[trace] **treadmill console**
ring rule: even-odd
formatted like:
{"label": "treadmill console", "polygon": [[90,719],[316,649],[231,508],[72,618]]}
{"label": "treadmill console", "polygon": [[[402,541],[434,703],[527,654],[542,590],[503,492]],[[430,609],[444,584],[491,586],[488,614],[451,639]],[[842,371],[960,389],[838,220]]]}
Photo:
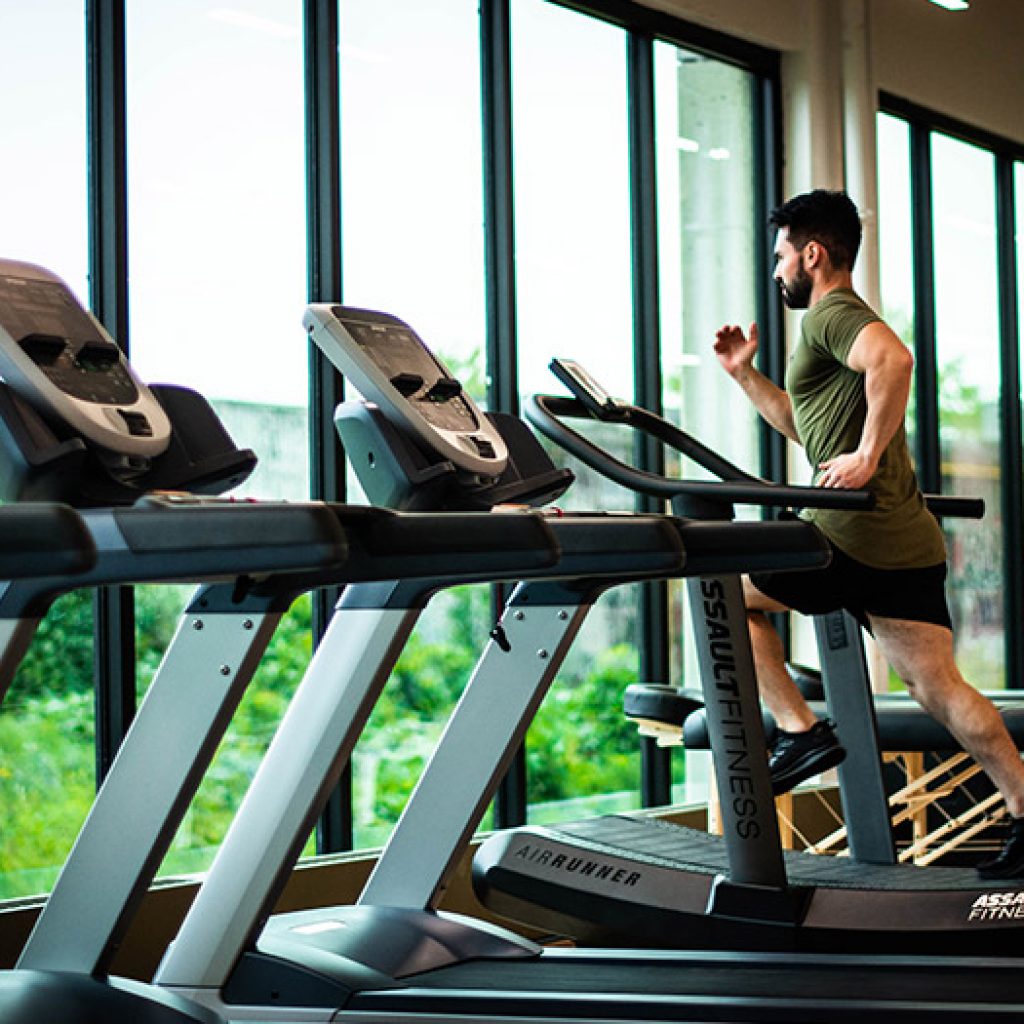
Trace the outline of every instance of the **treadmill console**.
{"label": "treadmill console", "polygon": [[337,305],[315,304],[307,307],[302,321],[313,341],[368,402],[378,405],[388,420],[398,425],[428,451],[450,461],[458,470],[486,478],[497,478],[505,469],[508,459],[507,445],[493,423],[485,417],[458,381],[431,352],[408,324],[388,314]]}
{"label": "treadmill console", "polygon": [[30,404],[47,420],[64,422],[83,437],[113,455],[129,460],[153,458],[165,452],[170,441],[171,426],[165,412],[148,388],[135,377],[122,352],[94,317],[84,310],[60,277],[38,266],[10,260],[0,260],[0,375],[18,396]]}
{"label": "treadmill console", "polygon": [[553,358],[549,366],[553,373],[586,408],[593,415],[599,419],[617,418],[628,407],[615,398],[577,361],[561,358]]}

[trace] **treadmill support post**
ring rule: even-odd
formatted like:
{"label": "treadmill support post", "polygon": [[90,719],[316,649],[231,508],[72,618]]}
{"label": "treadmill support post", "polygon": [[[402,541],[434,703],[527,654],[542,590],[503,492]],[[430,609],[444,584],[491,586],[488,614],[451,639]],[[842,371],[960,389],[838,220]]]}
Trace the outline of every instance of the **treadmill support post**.
{"label": "treadmill support post", "polygon": [[40,618],[1,618],[0,623],[0,704],[12,682],[17,669],[21,663],[40,624]]}
{"label": "treadmill support post", "polygon": [[[326,631],[272,741],[186,919],[155,974],[155,982],[172,987],[217,990],[228,981],[240,953],[257,938],[328,795],[343,770],[398,657],[434,588],[430,581],[404,587],[399,583],[352,585],[344,590]],[[405,599],[391,606],[390,594],[405,594]]]}
{"label": "treadmill support post", "polygon": [[[101,974],[107,971],[120,939],[174,835],[197,787],[282,615],[248,613],[232,614],[185,614],[67,861],[23,951],[17,967]],[[89,880],[104,879],[101,893]]]}
{"label": "treadmill support post", "polygon": [[693,626],[723,826],[723,835],[730,863],[729,883],[733,886],[750,886],[752,896],[759,890],[785,890],[786,880],[775,807],[765,752],[766,748],[744,600],[738,575],[687,579]]}
{"label": "treadmill support post", "polygon": [[848,755],[838,771],[840,791],[851,856],[862,863],[896,864],[896,857],[882,768],[874,706],[865,657],[860,624],[848,612],[839,611],[813,617],[821,660],[823,685],[829,713],[836,723],[837,733]]}
{"label": "treadmill support post", "polygon": [[511,596],[499,624],[507,649],[491,639],[384,851],[359,898],[358,904],[436,910],[450,877],[564,658],[603,585],[590,590],[554,583],[520,583]]}

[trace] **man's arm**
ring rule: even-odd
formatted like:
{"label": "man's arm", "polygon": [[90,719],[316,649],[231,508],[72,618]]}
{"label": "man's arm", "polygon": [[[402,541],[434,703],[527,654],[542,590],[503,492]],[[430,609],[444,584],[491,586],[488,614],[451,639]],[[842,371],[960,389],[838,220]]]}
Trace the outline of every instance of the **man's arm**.
{"label": "man's arm", "polygon": [[866,417],[857,449],[820,464],[822,472],[818,482],[823,487],[863,488],[876,472],[881,455],[904,420],[908,401],[914,362],[911,352],[887,325],[877,320],[860,331],[847,357],[847,364],[852,370],[865,374]]}
{"label": "man's arm", "polygon": [[800,443],[796,430],[790,396],[754,367],[753,361],[758,345],[758,332],[756,324],[751,324],[748,338],[738,326],[724,326],[717,332],[714,349],[724,369],[738,383],[762,417],[774,428],[794,442]]}

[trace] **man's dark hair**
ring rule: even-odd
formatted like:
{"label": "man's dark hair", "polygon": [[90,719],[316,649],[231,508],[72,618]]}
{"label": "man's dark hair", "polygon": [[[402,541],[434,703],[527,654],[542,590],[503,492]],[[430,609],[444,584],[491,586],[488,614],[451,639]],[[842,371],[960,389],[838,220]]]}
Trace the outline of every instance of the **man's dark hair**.
{"label": "man's dark hair", "polygon": [[827,251],[834,269],[852,270],[861,243],[862,227],[856,206],[845,192],[818,189],[794,197],[771,212],[769,221],[775,228],[788,228],[790,242],[799,249],[812,240],[819,242]]}

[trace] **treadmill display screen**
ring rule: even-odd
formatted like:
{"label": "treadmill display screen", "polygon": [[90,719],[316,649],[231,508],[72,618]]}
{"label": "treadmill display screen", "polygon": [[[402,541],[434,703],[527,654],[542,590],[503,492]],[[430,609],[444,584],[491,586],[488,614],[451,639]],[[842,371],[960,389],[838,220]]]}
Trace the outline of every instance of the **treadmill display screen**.
{"label": "treadmill display screen", "polygon": [[107,404],[129,405],[138,400],[138,391],[122,362],[118,349],[102,335],[61,283],[0,275],[0,327],[9,335],[47,378],[63,392],[81,400]]}
{"label": "treadmill display screen", "polygon": [[76,340],[80,342],[95,341],[106,344],[93,323],[78,306],[63,286],[56,282],[36,280],[6,276],[0,276],[0,325],[18,342],[31,335],[46,335]]}
{"label": "treadmill display screen", "polygon": [[389,380],[418,376],[424,382],[414,392],[403,394],[423,419],[435,427],[451,431],[474,431],[480,428],[470,404],[452,381],[452,388],[437,388],[438,382],[449,380],[441,367],[435,362],[421,342],[409,329],[390,325],[369,324],[347,321],[345,326],[371,360]]}

